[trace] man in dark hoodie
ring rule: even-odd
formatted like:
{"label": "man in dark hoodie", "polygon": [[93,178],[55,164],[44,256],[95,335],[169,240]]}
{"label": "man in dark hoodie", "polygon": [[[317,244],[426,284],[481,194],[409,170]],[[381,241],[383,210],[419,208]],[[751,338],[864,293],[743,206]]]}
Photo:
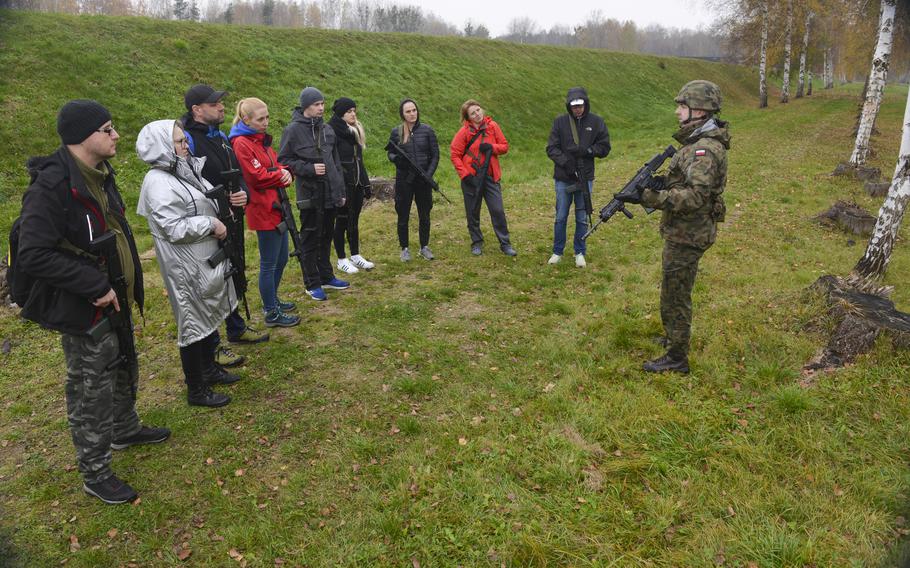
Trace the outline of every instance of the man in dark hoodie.
{"label": "man in dark hoodie", "polygon": [[306,87],[300,94],[300,105],[293,110],[291,121],[283,131],[278,156],[279,162],[287,166],[296,177],[296,196],[301,218],[301,230],[305,286],[308,294],[313,300],[322,301],[327,299],[324,289],[342,290],[349,288],[349,283],[335,277],[330,260],[330,250],[333,239],[336,209],[345,206],[345,185],[336,147],[335,131],[323,122],[325,102],[322,93],[314,87]]}
{"label": "man in dark hoodie", "polygon": [[[33,282],[27,300],[23,302],[22,316],[61,333],[67,372],[65,389],[68,419],[85,492],[111,504],[133,501],[138,494],[111,472],[112,449],[123,449],[133,445],[163,442],[171,435],[168,429],[142,426],[135,408],[138,379],[138,364],[121,359],[121,346],[116,331],[105,323],[104,310],[122,312],[130,322],[133,302],[142,310],[144,297],[141,265],[109,160],[115,155],[118,136],[107,108],[92,100],[76,100],[66,103],[59,112],[56,126],[63,145],[51,156],[30,159],[28,165],[32,180],[24,195],[19,230],[16,289],[20,278]],[[120,303],[106,271],[90,244],[107,233],[114,235],[129,302]]]}
{"label": "man in dark hoodie", "polygon": [[[187,111],[180,121],[184,128],[192,156],[207,158],[202,171],[202,176],[215,187],[227,183],[223,172],[231,170],[241,170],[230,142],[225,134],[219,129],[224,120],[224,107],[222,99],[227,95],[227,91],[218,91],[207,85],[197,84],[186,91],[184,100]],[[228,341],[232,343],[259,343],[269,340],[269,334],[261,334],[250,328],[240,314],[239,308],[230,313],[225,321]],[[243,363],[245,357],[236,355],[225,346],[220,346],[216,352],[216,362],[219,366],[232,367]],[[237,180],[242,191],[232,193],[230,197],[232,206],[243,208],[247,202],[248,191],[242,177]],[[240,224],[235,233],[235,241],[240,248],[244,248],[244,228]]]}
{"label": "man in dark hoodie", "polygon": [[585,267],[586,241],[582,239],[588,228],[584,191],[592,193],[595,176],[594,159],[606,157],[611,149],[608,130],[603,119],[599,116],[590,112],[590,104],[585,88],[573,87],[567,92],[566,103],[567,114],[557,116],[553,123],[546,150],[548,156],[554,163],[554,173],[556,201],[553,250],[547,264],[556,264],[561,260],[565,246],[568,212],[574,202],[576,224],[573,244],[576,264],[579,268]]}
{"label": "man in dark hoodie", "polygon": [[727,152],[730,146],[729,124],[715,117],[721,111],[721,93],[717,84],[698,79],[684,85],[675,99],[677,104],[676,115],[681,128],[672,136],[682,145],[670,162],[666,176],[654,176],[639,200],[634,196],[615,196],[624,201],[663,210],[660,232],[665,241],[663,253],[660,307],[662,322],[665,330],[667,353],[660,357],[644,363],[644,371],[689,373],[688,356],[692,316],[691,296],[700,258],[715,241],[718,223],[723,221],[726,209],[722,195],[726,185]]}

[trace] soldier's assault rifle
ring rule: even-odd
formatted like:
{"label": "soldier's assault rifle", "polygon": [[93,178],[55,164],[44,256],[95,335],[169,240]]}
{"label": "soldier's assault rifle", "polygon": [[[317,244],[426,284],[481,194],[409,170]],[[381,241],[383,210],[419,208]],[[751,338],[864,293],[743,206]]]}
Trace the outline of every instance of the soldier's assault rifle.
{"label": "soldier's assault rifle", "polygon": [[408,153],[403,150],[399,145],[390,140],[384,150],[388,152],[394,151],[397,154],[402,156],[406,160],[408,164],[418,175],[422,179],[435,191],[443,197],[447,203],[452,203],[446,195],[441,190],[438,183],[419,167]]}
{"label": "soldier's assault rifle", "polygon": [[219,241],[219,251],[206,260],[211,268],[215,268],[227,258],[230,262],[230,266],[224,277],[233,280],[236,295],[243,303],[247,319],[251,318],[246,296],[248,284],[245,272],[245,262],[243,240],[243,209],[232,207],[230,203],[230,194],[240,191],[238,182],[240,174],[240,170],[229,170],[221,173],[228,185],[217,185],[203,195],[216,202],[218,209],[218,218],[227,228],[226,238]]}
{"label": "soldier's assault rifle", "polygon": [[133,332],[133,327],[131,317],[131,309],[128,296],[128,283],[123,273],[114,232],[109,231],[94,239],[90,243],[90,252],[98,257],[103,266],[106,270],[110,284],[116,295],[120,310],[118,312],[112,303],[105,307],[103,311],[105,317],[97,324],[90,329],[88,333],[96,342],[105,334],[111,331],[115,331],[119,345],[118,357],[107,366],[108,372],[120,366],[126,369],[136,365],[138,361]]}
{"label": "soldier's assault rifle", "polygon": [[[618,194],[623,195],[634,195],[640,198],[641,194],[657,170],[662,166],[665,161],[676,153],[676,149],[671,144],[662,152],[657,154],[642,166],[635,175],[622,189]],[[603,223],[607,221],[618,212],[622,212],[628,218],[633,218],[633,214],[626,208],[626,204],[614,197],[608,204],[601,209],[597,223],[592,226],[581,239],[586,239]],[[643,207],[648,214],[652,213],[654,209]]]}

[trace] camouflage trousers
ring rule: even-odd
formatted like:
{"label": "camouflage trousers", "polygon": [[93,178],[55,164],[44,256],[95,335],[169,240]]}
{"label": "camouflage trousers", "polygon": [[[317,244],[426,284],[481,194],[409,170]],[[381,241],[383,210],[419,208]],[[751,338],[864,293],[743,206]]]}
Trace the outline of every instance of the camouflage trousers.
{"label": "camouflage trousers", "polygon": [[692,304],[691,297],[697,273],[699,261],[706,249],[666,241],[663,251],[662,268],[663,272],[661,288],[660,309],[662,322],[668,341],[668,352],[679,357],[688,356],[692,319]]}
{"label": "camouflage trousers", "polygon": [[115,332],[107,332],[97,343],[89,336],[62,334],[62,343],[67,369],[67,375],[65,388],[68,418],[72,439],[76,450],[78,467],[87,484],[102,481],[111,475],[110,464],[112,459],[111,440],[126,438],[139,432],[141,425],[135,406],[138,371],[136,364],[129,370],[120,365],[112,369],[108,368],[118,355],[119,343]]}

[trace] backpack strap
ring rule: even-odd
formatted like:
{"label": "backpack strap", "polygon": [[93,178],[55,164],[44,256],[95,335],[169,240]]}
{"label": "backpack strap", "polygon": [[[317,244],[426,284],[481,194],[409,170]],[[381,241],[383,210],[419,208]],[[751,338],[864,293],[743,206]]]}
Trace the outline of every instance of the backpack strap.
{"label": "backpack strap", "polygon": [[569,115],[570,127],[573,141],[577,147],[579,144],[579,137],[577,128],[574,117],[570,113]]}

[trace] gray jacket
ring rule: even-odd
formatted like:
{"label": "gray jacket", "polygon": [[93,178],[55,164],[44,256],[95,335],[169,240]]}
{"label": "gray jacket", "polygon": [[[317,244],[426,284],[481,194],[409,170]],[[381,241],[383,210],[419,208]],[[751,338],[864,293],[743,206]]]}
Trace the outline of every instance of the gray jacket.
{"label": "gray jacket", "polygon": [[[298,207],[302,201],[304,209],[341,207],[346,194],[344,179],[335,145],[335,131],[324,123],[322,118],[305,117],[299,107],[294,110],[291,121],[285,128],[281,137],[278,161],[288,167],[295,176]],[[327,169],[325,175],[317,177],[314,165],[318,163],[323,163]]]}
{"label": "gray jacket", "polygon": [[213,235],[213,221],[217,216],[216,204],[201,193],[213,187],[201,175],[204,158],[177,158],[172,137],[175,120],[159,120],[146,125],[139,133],[136,145],[138,156],[153,168],[145,175],[136,212],[147,219],[154,240],[158,263],[178,329],[177,345],[183,347],[203,339],[212,333],[238,304],[233,285],[226,276],[230,264],[227,259],[212,269],[206,260],[220,250],[218,241]]}

